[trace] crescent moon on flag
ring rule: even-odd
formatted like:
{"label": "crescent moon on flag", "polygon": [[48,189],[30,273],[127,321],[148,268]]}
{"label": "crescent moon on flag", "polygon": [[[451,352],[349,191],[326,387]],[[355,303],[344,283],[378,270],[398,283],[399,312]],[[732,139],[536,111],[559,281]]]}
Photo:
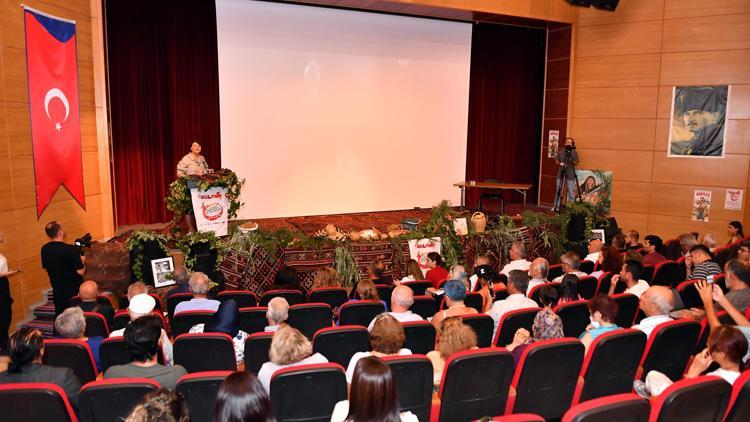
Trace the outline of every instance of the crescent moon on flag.
{"label": "crescent moon on flag", "polygon": [[51,100],[55,98],[59,98],[62,102],[65,108],[65,118],[63,119],[63,123],[69,115],[69,103],[67,98],[61,90],[57,88],[52,88],[45,94],[44,103],[45,111],[49,119],[51,119],[49,112],[48,106]]}

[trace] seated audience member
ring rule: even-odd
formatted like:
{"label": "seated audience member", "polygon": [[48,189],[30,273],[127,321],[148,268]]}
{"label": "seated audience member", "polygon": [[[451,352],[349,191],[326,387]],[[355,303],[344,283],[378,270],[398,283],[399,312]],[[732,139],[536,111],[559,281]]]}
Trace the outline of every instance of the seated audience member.
{"label": "seated audience member", "polygon": [[191,275],[189,282],[190,289],[193,296],[191,300],[178,303],[175,309],[175,315],[181,312],[188,311],[208,311],[215,312],[221,303],[217,300],[208,298],[208,292],[210,288],[210,282],[208,276],[201,272],[196,272]]}
{"label": "seated audience member", "polygon": [[702,245],[696,245],[691,248],[689,253],[685,258],[685,263],[687,270],[687,280],[703,279],[707,279],[708,276],[714,276],[722,273],[722,271],[718,264],[712,260],[712,255],[706,246]]}
{"label": "seated audience member", "polygon": [[657,325],[673,320],[668,314],[674,308],[674,299],[673,292],[668,288],[664,286],[652,286],[641,295],[639,302],[639,306],[646,316],[639,324],[633,326],[632,328],[642,330],[648,337]]}
{"label": "seated audience member", "polygon": [[239,330],[239,309],[235,300],[230,299],[222,302],[217,311],[206,324],[197,324],[190,328],[189,333],[221,333],[229,335],[232,339],[237,363],[238,367],[244,363],[244,351],[245,341],[248,336],[246,332]]}
{"label": "seated audience member", "polygon": [[269,325],[264,328],[264,332],[276,332],[288,318],[289,305],[286,299],[282,297],[274,297],[269,301],[266,316]]}
{"label": "seated audience member", "polygon": [[679,239],[672,239],[666,241],[664,245],[664,250],[663,254],[667,260],[672,260],[676,261],[681,258],[685,258],[682,252],[682,247],[680,243]]}
{"label": "seated audience member", "polygon": [[623,260],[634,260],[642,263],[643,257],[640,252],[640,250],[629,250],[623,254],[622,255]]}
{"label": "seated audience member", "polygon": [[354,299],[350,299],[349,302],[355,302],[360,300],[365,301],[380,301],[383,305],[384,309],[387,309],[387,305],[386,302],[380,299],[377,289],[374,283],[370,280],[360,280],[357,284],[356,290],[356,294]]}
{"label": "seated audience member", "polygon": [[270,422],[274,420],[272,406],[269,395],[260,382],[252,373],[242,371],[232,373],[223,381],[218,390],[214,406],[214,421],[239,422],[249,421]]}
{"label": "seated audience member", "polygon": [[504,266],[500,272],[508,276],[511,270],[520,270],[528,272],[531,262],[526,259],[526,249],[523,243],[519,242],[514,242],[511,246],[509,253],[510,262]]}
{"label": "seated audience member", "polygon": [[[424,319],[419,315],[409,310],[414,302],[414,298],[413,291],[407,285],[399,285],[394,288],[391,295],[391,311],[387,313],[400,322],[421,321]],[[368,330],[372,330],[374,324],[377,319],[377,316],[369,325]]]}
{"label": "seated audience member", "polygon": [[[154,298],[147,294],[140,294],[133,297],[130,302],[128,309],[129,318],[131,323],[140,317],[152,315],[156,303]],[[165,360],[165,362],[170,366],[173,362],[173,347],[166,332],[162,328],[161,333],[161,345]],[[109,335],[110,338],[115,337],[123,337],[125,330],[125,328],[113,331]]]}
{"label": "seated audience member", "polygon": [[148,294],[148,287],[144,282],[140,281],[136,281],[128,286],[128,289],[125,298],[120,298],[119,304],[119,309],[126,309],[133,297],[139,294]]}
{"label": "seated audience member", "polygon": [[623,253],[627,251],[627,246],[625,234],[619,233],[613,237],[611,243],[611,247],[615,248],[618,252]]}
{"label": "seated audience member", "polygon": [[660,253],[663,247],[663,242],[661,238],[655,235],[649,235],[645,237],[643,250],[646,252],[642,259],[642,262],[644,265],[655,266],[659,263],[668,259]]}
{"label": "seated audience member", "polygon": [[424,280],[425,278],[424,274],[421,269],[418,262],[414,259],[410,259],[406,264],[406,276],[400,281],[407,281]]}
{"label": "seated audience member", "polygon": [[180,293],[190,293],[190,288],[189,283],[190,275],[186,267],[182,265],[175,267],[173,274],[173,278],[176,284],[173,288],[166,293],[166,297],[168,298],[175,294]]}
{"label": "seated audience member", "polygon": [[[466,271],[464,266],[458,264],[452,265],[449,270],[447,279],[443,280],[441,283],[447,282],[447,280],[457,280],[463,283],[467,290],[467,291],[471,291],[471,282],[467,276]],[[441,290],[442,288],[429,287],[425,290],[427,294],[436,295],[441,295],[443,294]]]}
{"label": "seated audience member", "polygon": [[78,397],[81,384],[71,369],[50,366],[42,364],[44,352],[43,336],[39,330],[28,328],[22,328],[11,335],[8,342],[8,355],[10,359],[7,370],[0,374],[0,384],[37,383],[52,383],[62,388],[73,406],[78,407]]}
{"label": "seated audience member", "polygon": [[739,221],[731,221],[728,226],[727,231],[730,237],[727,242],[727,246],[733,243],[739,242],[743,240],[745,235],[744,235],[742,223]]}
{"label": "seated audience member", "polygon": [[[750,305],[750,264],[745,263],[736,259],[728,261],[725,267],[725,282],[729,291],[726,295],[726,299],[736,308],[744,313]],[[721,305],[717,305],[717,309],[722,310]]]}
{"label": "seated audience member", "polygon": [[377,259],[368,266],[368,274],[369,278],[374,284],[389,285],[392,283],[392,279],[385,276],[386,265],[383,260]]}
{"label": "seated audience member", "polygon": [[188,404],[181,394],[177,393],[166,388],[161,389],[147,393],[132,410],[129,416],[125,418],[124,422],[190,422],[190,417]]}
{"label": "seated audience member", "polygon": [[77,306],[85,312],[92,312],[97,313],[103,316],[110,327],[111,327],[114,321],[114,310],[110,304],[100,304],[97,302],[98,294],[98,287],[96,282],[92,280],[88,280],[83,282],[79,288],[79,295],[81,299],[81,303]]}
{"label": "seated audience member", "polygon": [[432,283],[434,288],[439,288],[441,282],[447,279],[449,274],[447,270],[445,269],[443,260],[439,253],[435,252],[429,252],[426,259],[426,264],[429,269],[425,274],[425,278]]}
{"label": "seated audience member", "polygon": [[626,248],[629,250],[637,250],[642,248],[643,246],[639,241],[639,232],[633,229],[628,231],[626,239]]}
{"label": "seated audience member", "polygon": [[111,366],[104,374],[104,379],[117,378],[147,378],[156,380],[164,388],[174,389],[178,379],[188,373],[181,365],[166,366],[158,363],[157,354],[161,346],[162,339],[159,318],[153,315],[147,315],[130,322],[124,332],[125,345],[131,357],[132,361],[128,364]]}
{"label": "seated audience member", "polygon": [[587,351],[591,344],[598,336],[607,332],[619,329],[615,322],[619,309],[618,304],[610,297],[604,294],[598,294],[588,301],[588,306],[590,314],[591,323],[586,327],[586,331],[580,335],[580,339],[584,346]]}
{"label": "seated audience member", "polygon": [[740,242],[737,259],[745,263],[750,264],[750,240],[745,240]]}
{"label": "seated audience member", "polygon": [[500,276],[493,268],[488,265],[482,265],[475,268],[474,274],[476,277],[479,288],[478,293],[482,296],[483,302],[483,312],[488,312],[492,305],[494,300],[494,286],[496,283],[500,284]]}
{"label": "seated audience member", "polygon": [[346,370],[346,378],[348,383],[351,383],[354,370],[357,363],[360,359],[369,356],[381,357],[385,356],[402,355],[410,355],[413,353],[408,349],[403,348],[405,340],[405,334],[401,323],[387,313],[383,313],[376,317],[372,329],[369,333],[369,338],[371,351],[365,352],[358,352],[353,355]]}
{"label": "seated audience member", "polygon": [[589,275],[579,270],[580,265],[580,261],[579,257],[575,252],[569,251],[560,256],[560,260],[562,268],[564,274],[554,279],[553,282],[561,282],[564,275],[569,274],[575,275],[579,278]]}
{"label": "seated audience member", "polygon": [[540,300],[545,307],[536,314],[532,327],[533,336],[524,328],[518,329],[511,344],[507,345],[506,349],[511,352],[514,359],[514,365],[518,364],[525,348],[530,344],[536,341],[540,341],[565,337],[564,336],[562,320],[553,310],[557,303],[558,299],[558,291],[552,286],[543,286],[540,292]]}
{"label": "seated audience member", "polygon": [[507,290],[509,295],[506,299],[495,302],[488,312],[494,321],[494,328],[493,332],[496,332],[499,324],[504,314],[513,310],[529,308],[538,308],[537,303],[525,296],[528,286],[529,278],[527,274],[520,270],[512,270],[509,276]]}
{"label": "seated audience member", "polygon": [[418,418],[411,411],[401,412],[399,404],[393,375],[388,364],[375,357],[365,357],[357,362],[351,382],[349,400],[340,401],[335,405],[331,418],[331,422],[366,422],[373,421],[402,422],[418,422]]}
{"label": "seated audience member", "polygon": [[477,255],[475,258],[473,268],[475,268],[481,265],[490,265],[491,267],[491,262],[490,258],[486,255]]}
{"label": "seated audience member", "polygon": [[[695,284],[698,290],[705,309],[705,317],[711,329],[714,330],[722,325],[716,313],[714,302],[722,307],[734,321],[737,325],[734,327],[741,331],[748,341],[750,341],[750,322],[744,313],[741,312],[730,303],[719,286],[714,284],[708,284],[705,280],[700,280]],[[746,362],[750,361],[750,352],[742,359]]]}
{"label": "seated audience member", "polygon": [[451,317],[442,321],[441,326],[437,333],[437,341],[436,350],[430,351],[426,355],[432,363],[433,369],[433,378],[434,386],[438,387],[440,384],[445,365],[448,359],[455,353],[466,350],[477,348],[477,339],[476,334],[472,328],[461,321],[460,317]]}
{"label": "seated audience member", "polygon": [[717,247],[717,240],[715,235],[711,233],[706,233],[704,235],[701,243],[709,249],[709,251],[713,253]]}
{"label": "seated audience member", "polygon": [[598,259],[598,266],[597,271],[592,272],[590,276],[597,278],[597,279],[606,272],[616,273],[620,271],[623,264],[623,258],[622,254],[618,253],[615,248],[605,245],[602,249]]}
{"label": "seated audience member", "polygon": [[88,344],[95,362],[97,369],[101,370],[100,361],[100,355],[99,350],[103,337],[99,336],[87,337],[84,335],[86,327],[85,317],[82,310],[77,307],[67,309],[54,320],[55,331],[60,338],[78,340],[84,341]]}
{"label": "seated audience member", "polygon": [[442,320],[449,317],[476,314],[477,310],[464,304],[464,300],[466,296],[466,289],[464,284],[457,280],[449,280],[444,286],[444,297],[446,309],[437,312],[433,317],[431,321],[437,330],[440,326]]}
{"label": "seated audience member", "polygon": [[533,260],[531,265],[529,269],[529,274],[531,278],[528,285],[526,293],[528,297],[535,286],[547,283],[547,278],[549,271],[549,262],[544,258],[539,257]]}
{"label": "seated audience member", "polygon": [[283,266],[276,275],[273,284],[266,290],[286,290],[284,289],[298,290],[304,293],[304,289],[300,285],[296,270],[293,267]]}
{"label": "seated audience member", "polygon": [[680,249],[682,256],[688,255],[692,247],[696,246],[697,242],[696,236],[692,233],[682,233],[678,238]]}
{"label": "seated audience member", "polygon": [[280,369],[288,367],[312,364],[327,363],[328,361],[324,356],[319,353],[312,354],[312,344],[299,330],[287,325],[283,325],[279,330],[274,333],[269,352],[269,357],[270,361],[264,363],[261,367],[258,373],[258,379],[261,383],[267,392],[270,392],[270,384],[273,374]]}
{"label": "seated audience member", "polygon": [[562,278],[559,287],[560,296],[558,302],[562,304],[563,303],[567,303],[579,300],[581,299],[579,292],[579,279],[577,275],[571,274],[565,274]]}
{"label": "seated audience member", "polygon": [[317,271],[312,285],[312,289],[325,288],[334,288],[341,287],[339,276],[335,269],[329,266],[330,267],[323,267]]}
{"label": "seated audience member", "polygon": [[640,298],[643,293],[651,287],[645,280],[639,279],[643,269],[642,263],[634,260],[627,260],[622,266],[619,274],[613,276],[611,282],[609,292],[610,295],[614,294],[618,282],[624,282],[626,286],[624,293],[634,294]]}
{"label": "seated audience member", "polygon": [[600,239],[592,239],[588,244],[588,255],[583,259],[586,261],[595,262],[599,261],[600,253],[604,245]]}

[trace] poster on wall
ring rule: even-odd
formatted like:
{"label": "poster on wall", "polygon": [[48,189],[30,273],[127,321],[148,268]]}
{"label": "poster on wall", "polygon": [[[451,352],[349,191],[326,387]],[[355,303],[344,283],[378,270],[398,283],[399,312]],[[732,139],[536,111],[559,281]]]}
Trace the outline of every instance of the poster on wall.
{"label": "poster on wall", "polygon": [[724,157],[725,125],[730,88],[727,84],[718,86],[674,86],[673,95],[668,152],[669,157]]}
{"label": "poster on wall", "polygon": [[692,205],[692,212],[691,217],[692,221],[709,222],[712,191],[704,190],[695,190]]}
{"label": "poster on wall", "polygon": [[548,152],[547,158],[553,158],[557,155],[559,144],[559,130],[550,130],[548,138],[548,149],[547,154]]}
{"label": "poster on wall", "polygon": [[727,189],[725,196],[725,209],[730,210],[742,210],[743,194],[743,189]]}
{"label": "poster on wall", "polygon": [[606,243],[605,230],[603,229],[592,229],[591,232],[591,238],[588,240],[599,240],[604,244]]}
{"label": "poster on wall", "polygon": [[612,172],[600,170],[576,170],[576,174],[578,182],[578,191],[583,201],[592,204],[599,212],[608,213],[611,207]]}
{"label": "poster on wall", "polygon": [[426,273],[429,269],[427,266],[427,255],[431,252],[441,253],[441,238],[437,237],[432,238],[414,239],[409,240],[409,246],[410,258],[417,261],[423,273]]}
{"label": "poster on wall", "polygon": [[193,208],[196,220],[196,227],[199,232],[205,232],[212,231],[218,236],[226,236],[228,228],[228,216],[229,202],[226,196],[226,189],[221,187],[214,187],[204,191],[197,188],[190,189]]}

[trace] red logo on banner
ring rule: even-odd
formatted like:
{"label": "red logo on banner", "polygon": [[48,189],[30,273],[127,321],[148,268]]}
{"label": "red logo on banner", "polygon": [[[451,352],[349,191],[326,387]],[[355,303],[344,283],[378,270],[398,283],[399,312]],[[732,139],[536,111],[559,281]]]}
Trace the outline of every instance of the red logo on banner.
{"label": "red logo on banner", "polygon": [[39,218],[59,187],[63,185],[85,210],[85,200],[83,181],[76,46],[76,30],[74,22],[54,17],[25,7],[25,21],[29,99],[36,190],[37,214]]}

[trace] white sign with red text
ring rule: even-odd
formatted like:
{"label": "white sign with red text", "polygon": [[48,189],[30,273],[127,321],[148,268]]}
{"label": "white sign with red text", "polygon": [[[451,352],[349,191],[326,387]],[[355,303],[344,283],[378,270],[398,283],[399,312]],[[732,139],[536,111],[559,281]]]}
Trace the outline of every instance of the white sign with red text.
{"label": "white sign with red text", "polygon": [[726,189],[725,200],[725,209],[732,210],[742,210],[743,194],[743,189]]}
{"label": "white sign with red text", "polygon": [[201,232],[213,231],[217,236],[226,236],[228,228],[228,216],[229,202],[226,196],[226,188],[215,187],[204,191],[201,191],[196,188],[191,189],[192,203],[196,221],[197,230]]}
{"label": "white sign with red text", "polygon": [[426,266],[427,256],[430,252],[437,252],[439,255],[441,251],[441,238],[437,237],[432,238],[414,239],[409,240],[410,258],[416,260],[419,264],[421,270],[425,273],[430,269]]}

